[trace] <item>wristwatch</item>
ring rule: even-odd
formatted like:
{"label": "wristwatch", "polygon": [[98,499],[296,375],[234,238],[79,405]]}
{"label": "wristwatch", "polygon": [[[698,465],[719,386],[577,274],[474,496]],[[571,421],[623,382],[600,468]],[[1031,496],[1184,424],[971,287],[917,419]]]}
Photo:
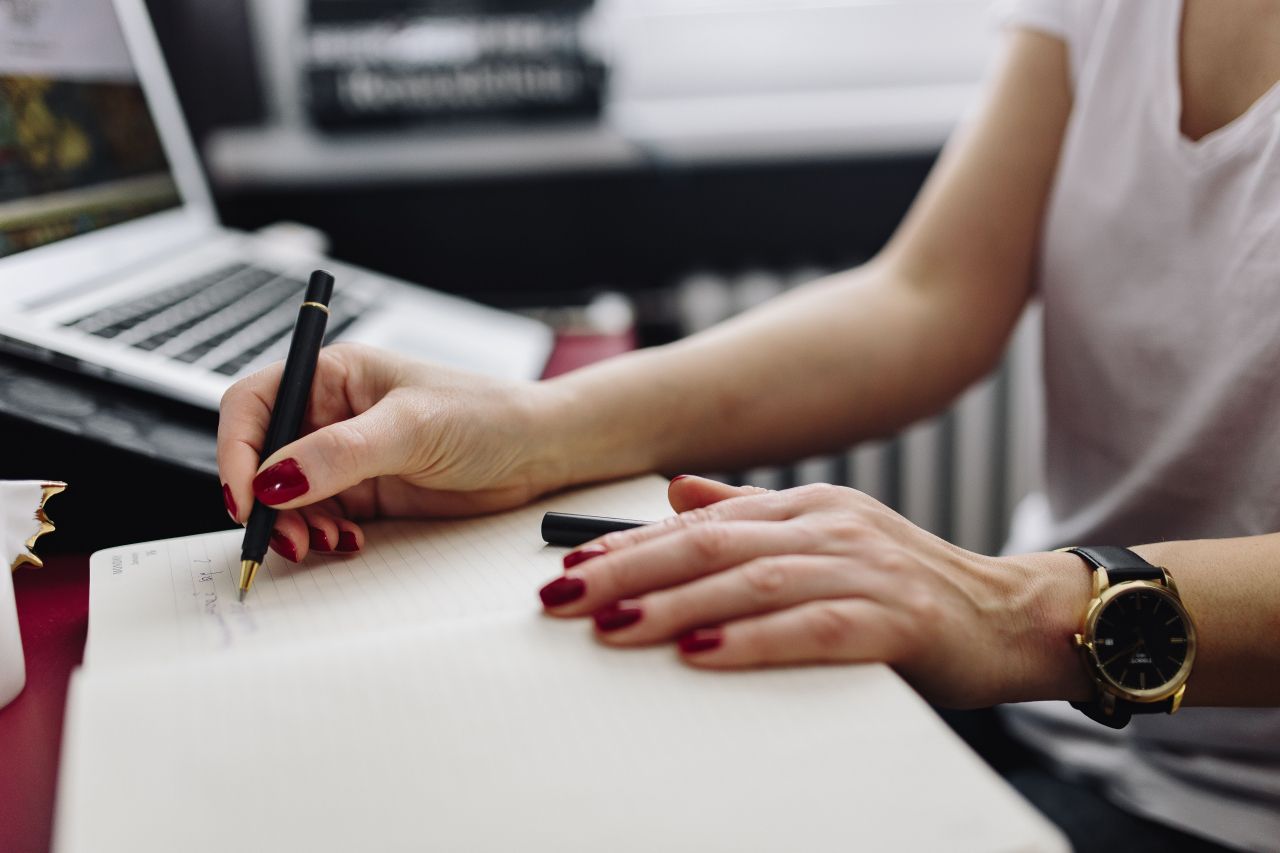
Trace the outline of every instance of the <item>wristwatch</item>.
{"label": "wristwatch", "polygon": [[1090,702],[1072,702],[1073,706],[1097,722],[1117,729],[1125,727],[1133,714],[1175,713],[1180,707],[1196,653],[1196,630],[1168,571],[1146,561],[1129,549],[1111,546],[1089,546],[1058,549],[1081,556],[1093,569],[1093,591],[1080,631],[1073,639],[1098,690],[1097,697]]}

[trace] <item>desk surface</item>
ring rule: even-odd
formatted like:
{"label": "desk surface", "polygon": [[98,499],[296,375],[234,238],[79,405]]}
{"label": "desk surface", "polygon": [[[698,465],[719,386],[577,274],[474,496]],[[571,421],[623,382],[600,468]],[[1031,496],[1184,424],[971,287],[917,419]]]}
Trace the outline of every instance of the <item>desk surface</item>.
{"label": "desk surface", "polygon": [[[88,613],[88,556],[82,554],[47,557],[44,570],[24,569],[14,574],[15,591],[27,669],[27,686],[11,704],[0,709],[0,833],[0,852],[25,853],[48,850],[50,846],[58,762],[67,689],[71,671],[81,662],[86,638]],[[633,348],[632,334],[614,335],[561,335],[544,372],[546,378]]]}
{"label": "desk surface", "polygon": [[0,755],[4,756],[0,779],[0,850],[12,853],[48,850],[51,834],[57,766],[69,673],[81,662],[86,637],[88,604],[88,557],[83,555],[65,555],[47,558],[43,570],[24,569],[13,575],[23,644],[26,656],[27,686],[15,700],[0,711]]}

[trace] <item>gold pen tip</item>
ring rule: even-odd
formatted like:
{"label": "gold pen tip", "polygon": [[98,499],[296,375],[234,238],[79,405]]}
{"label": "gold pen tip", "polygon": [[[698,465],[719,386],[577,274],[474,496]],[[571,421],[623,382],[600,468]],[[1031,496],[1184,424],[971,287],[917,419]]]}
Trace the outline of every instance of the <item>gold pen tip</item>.
{"label": "gold pen tip", "polygon": [[243,602],[252,583],[260,564],[258,561],[250,560],[243,560],[241,564],[241,571],[239,585],[239,601]]}

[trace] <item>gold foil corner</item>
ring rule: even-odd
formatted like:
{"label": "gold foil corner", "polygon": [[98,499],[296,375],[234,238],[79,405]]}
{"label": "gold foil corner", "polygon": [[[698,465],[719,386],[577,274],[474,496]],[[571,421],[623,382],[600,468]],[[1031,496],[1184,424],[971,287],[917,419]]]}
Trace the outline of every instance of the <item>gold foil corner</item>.
{"label": "gold foil corner", "polygon": [[37,541],[42,535],[55,531],[55,525],[44,517],[42,513],[38,513],[37,518],[39,522],[39,530],[25,541],[25,547],[29,550],[33,550]]}
{"label": "gold foil corner", "polygon": [[15,571],[20,567],[24,565],[29,565],[35,568],[43,568],[43,561],[35,555],[30,553],[22,553],[16,558],[11,567],[11,570]]}
{"label": "gold foil corner", "polygon": [[49,499],[65,491],[67,487],[66,482],[54,481],[49,481],[42,484],[40,501],[34,513],[34,519],[39,523],[39,530],[25,541],[26,552],[18,555],[11,565],[11,570],[15,571],[23,565],[28,565],[38,568],[43,568],[43,561],[34,554],[34,548],[40,537],[55,530],[55,526],[44,510],[45,506]]}
{"label": "gold foil corner", "polygon": [[67,487],[67,483],[59,481],[47,481],[42,484],[42,495],[39,507],[41,511],[45,504],[50,498],[59,494],[65,491]]}

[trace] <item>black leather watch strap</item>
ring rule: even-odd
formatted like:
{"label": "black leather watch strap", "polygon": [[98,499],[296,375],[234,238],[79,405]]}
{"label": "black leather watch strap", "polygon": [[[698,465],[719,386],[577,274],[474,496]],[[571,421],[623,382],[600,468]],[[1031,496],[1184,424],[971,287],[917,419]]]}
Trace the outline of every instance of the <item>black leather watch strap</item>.
{"label": "black leather watch strap", "polygon": [[1174,697],[1159,702],[1151,703],[1139,703],[1116,699],[1113,713],[1107,715],[1101,702],[1097,700],[1089,702],[1071,702],[1072,707],[1080,711],[1094,721],[1115,729],[1125,728],[1134,714],[1163,714],[1173,712]]}
{"label": "black leather watch strap", "polygon": [[1115,546],[1077,546],[1066,550],[1081,557],[1093,567],[1105,569],[1111,584],[1141,580],[1152,580],[1161,581],[1165,578],[1162,569],[1151,564],[1129,549]]}
{"label": "black leather watch strap", "polygon": [[[1111,585],[1134,581],[1165,581],[1164,570],[1151,564],[1129,549],[1116,546],[1078,546],[1064,549],[1079,556],[1093,567],[1105,569]],[[1175,700],[1171,697],[1163,701],[1151,703],[1141,703],[1115,698],[1111,713],[1107,713],[1106,705],[1099,699],[1088,702],[1071,702],[1072,706],[1097,722],[1116,729],[1124,728],[1134,714],[1150,714],[1171,713]]]}

